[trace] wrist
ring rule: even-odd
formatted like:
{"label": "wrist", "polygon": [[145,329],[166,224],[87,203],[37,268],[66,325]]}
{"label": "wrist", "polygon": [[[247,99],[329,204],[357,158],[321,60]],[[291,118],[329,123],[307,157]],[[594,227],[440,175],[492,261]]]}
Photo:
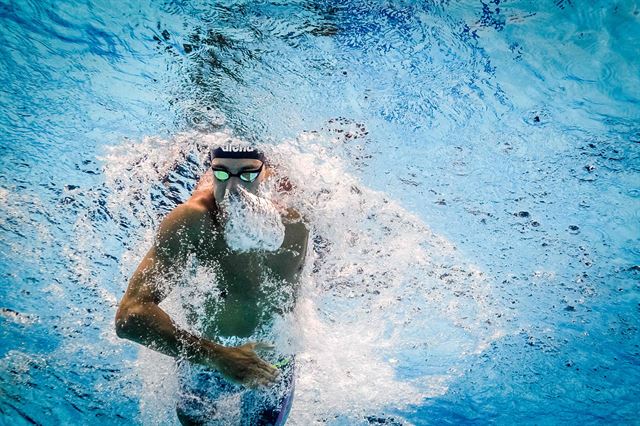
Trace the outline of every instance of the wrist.
{"label": "wrist", "polygon": [[192,360],[193,362],[211,367],[217,367],[218,362],[224,355],[227,349],[226,347],[204,339],[200,341],[199,349],[193,355]]}

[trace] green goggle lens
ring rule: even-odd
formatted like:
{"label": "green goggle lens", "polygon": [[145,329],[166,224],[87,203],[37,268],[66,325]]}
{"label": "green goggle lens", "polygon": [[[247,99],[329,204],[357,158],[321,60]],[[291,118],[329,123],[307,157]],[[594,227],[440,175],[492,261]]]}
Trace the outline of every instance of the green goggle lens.
{"label": "green goggle lens", "polygon": [[[256,180],[260,172],[259,170],[253,171],[244,172],[232,176],[238,176],[242,180],[246,182],[252,182]],[[213,173],[216,179],[220,181],[226,181],[233,175],[228,172],[223,170],[214,170]]]}
{"label": "green goggle lens", "polygon": [[257,178],[259,173],[254,171],[250,171],[252,172],[249,172],[241,173],[239,178],[247,182],[252,182]]}
{"label": "green goggle lens", "polygon": [[230,177],[229,173],[225,171],[221,170],[214,170],[214,176],[220,181],[225,181],[229,179]]}

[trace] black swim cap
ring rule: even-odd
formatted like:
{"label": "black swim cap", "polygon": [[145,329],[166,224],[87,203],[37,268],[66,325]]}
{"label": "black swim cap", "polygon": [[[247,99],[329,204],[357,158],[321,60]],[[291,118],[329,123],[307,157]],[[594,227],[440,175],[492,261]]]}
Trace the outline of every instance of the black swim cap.
{"label": "black swim cap", "polygon": [[219,146],[214,149],[210,152],[210,160],[217,158],[229,158],[256,159],[265,162],[264,153],[255,147],[231,143],[227,143],[227,144]]}

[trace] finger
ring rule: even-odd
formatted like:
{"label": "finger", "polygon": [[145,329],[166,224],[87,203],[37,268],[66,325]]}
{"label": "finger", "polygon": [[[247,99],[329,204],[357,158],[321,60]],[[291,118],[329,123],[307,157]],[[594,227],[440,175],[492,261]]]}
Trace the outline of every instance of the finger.
{"label": "finger", "polygon": [[275,371],[269,375],[269,379],[271,383],[276,383],[278,380],[280,373],[280,372],[276,370],[277,371]]}
{"label": "finger", "polygon": [[269,377],[264,377],[260,379],[259,382],[262,386],[268,387],[274,385],[276,382],[273,378]]}
{"label": "finger", "polygon": [[276,382],[279,375],[280,374],[276,371],[272,371],[264,370],[260,372],[260,377],[265,380],[271,383],[275,383]]}
{"label": "finger", "polygon": [[261,371],[262,370],[263,371],[271,377],[275,377],[274,378],[278,376],[280,372],[279,372],[278,368],[273,365],[266,362],[264,362],[260,364]]}
{"label": "finger", "polygon": [[260,362],[256,364],[255,363],[255,368],[254,372],[257,376],[264,377],[272,378],[277,376],[278,372],[277,371],[274,367],[269,364],[265,362]]}
{"label": "finger", "polygon": [[265,362],[262,362],[257,365],[256,366],[256,374],[259,374],[260,376],[267,377],[271,379],[275,379],[280,373],[278,369],[271,365]]}
{"label": "finger", "polygon": [[253,348],[255,350],[270,350],[270,351],[275,349],[275,345],[265,342],[255,342]]}
{"label": "finger", "polygon": [[257,376],[247,381],[246,386],[251,388],[254,389],[262,387],[268,387],[274,384],[273,380],[265,376]]}
{"label": "finger", "polygon": [[280,370],[276,367],[272,365],[269,365],[268,371],[272,377],[278,377],[280,373]]}
{"label": "finger", "polygon": [[250,388],[255,389],[259,387],[264,386],[265,379],[259,376],[253,376],[253,377],[247,380],[246,379],[245,385]]}
{"label": "finger", "polygon": [[248,342],[240,347],[245,348],[247,348],[253,350],[255,350],[258,345],[258,343],[256,342]]}

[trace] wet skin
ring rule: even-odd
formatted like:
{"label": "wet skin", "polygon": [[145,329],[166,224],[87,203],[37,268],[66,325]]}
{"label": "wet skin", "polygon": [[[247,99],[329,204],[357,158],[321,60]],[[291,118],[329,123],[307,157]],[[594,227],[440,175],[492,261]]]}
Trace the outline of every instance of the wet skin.
{"label": "wet skin", "polygon": [[[285,237],[282,246],[274,252],[258,251],[242,253],[231,251],[223,238],[224,211],[218,208],[226,193],[233,194],[240,186],[254,194],[271,172],[266,166],[254,182],[245,182],[235,176],[223,182],[215,178],[210,170],[203,176],[189,200],[178,206],[162,221],[153,245],[134,273],[116,314],[116,331],[120,337],[127,338],[171,356],[179,356],[220,371],[232,380],[249,386],[268,385],[274,382],[278,374],[277,369],[257,356],[256,351],[262,344],[251,343],[238,347],[226,347],[215,343],[216,337],[227,336],[249,337],[260,327],[268,324],[274,315],[290,309],[294,301],[279,299],[277,304],[261,286],[265,276],[279,282],[281,293],[292,295],[304,260],[307,247],[308,232],[297,213],[290,209],[282,209],[282,217],[285,228]],[[195,336],[177,327],[170,318],[158,305],[168,292],[166,284],[185,267],[185,261],[190,254],[195,255],[200,264],[214,267],[217,272],[217,285],[221,297],[205,301],[204,336]],[[260,160],[215,158],[212,165],[235,173],[257,169],[261,164]]]}
{"label": "wet skin", "polygon": [[[289,211],[282,217],[285,228],[285,239],[280,248],[272,253],[267,251],[241,253],[230,250],[226,244],[219,225],[215,220],[204,220],[202,231],[203,237],[194,242],[194,251],[202,264],[215,267],[220,276],[217,284],[222,301],[215,299],[206,302],[205,334],[214,340],[216,336],[228,336],[249,337],[261,326],[268,324],[274,314],[280,314],[291,309],[297,276],[303,265],[308,234],[304,224],[297,220],[295,212]],[[226,188],[208,172],[200,182],[189,202],[211,205],[215,199],[216,189],[220,198],[222,190],[233,191],[236,184],[245,184],[241,181],[228,183]],[[287,299],[273,297],[260,286],[266,276],[271,280],[279,282],[278,295],[289,295]],[[216,159],[213,166],[234,165],[234,159]],[[232,173],[236,171],[233,167],[227,167]],[[248,189],[254,189],[253,185],[247,184]],[[242,160],[250,164],[254,162]]]}

